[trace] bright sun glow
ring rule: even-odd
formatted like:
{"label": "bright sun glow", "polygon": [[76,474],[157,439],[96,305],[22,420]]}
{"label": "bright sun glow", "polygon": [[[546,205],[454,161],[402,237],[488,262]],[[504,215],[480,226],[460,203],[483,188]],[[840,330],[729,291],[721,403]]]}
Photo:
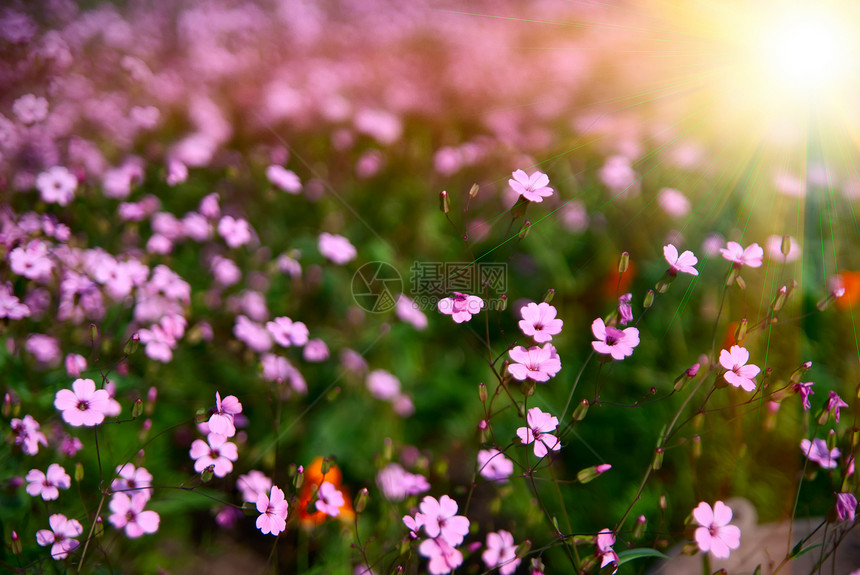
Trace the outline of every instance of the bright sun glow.
{"label": "bright sun glow", "polygon": [[772,21],[764,24],[758,46],[762,69],[773,81],[782,84],[782,88],[807,92],[815,92],[832,88],[849,72],[854,64],[850,46],[850,39],[848,29],[834,14],[810,7],[793,11],[779,16]]}

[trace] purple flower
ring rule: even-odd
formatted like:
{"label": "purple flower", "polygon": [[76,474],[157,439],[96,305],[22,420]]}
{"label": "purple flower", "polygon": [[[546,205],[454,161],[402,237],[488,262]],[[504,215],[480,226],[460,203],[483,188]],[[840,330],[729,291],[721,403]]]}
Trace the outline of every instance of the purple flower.
{"label": "purple flower", "polygon": [[543,458],[550,450],[555,451],[559,450],[561,446],[559,439],[551,433],[557,429],[559,419],[544,412],[537,407],[528,410],[527,415],[527,421],[528,427],[519,427],[516,432],[522,443],[527,444],[535,443],[533,449],[536,457]]}
{"label": "purple flower", "polygon": [[345,504],[344,495],[331,483],[325,480],[320,486],[317,493],[317,498],[315,505],[317,510],[332,517],[336,517],[340,514],[340,510]]}
{"label": "purple flower", "polygon": [[560,319],[556,319],[557,309],[544,301],[538,304],[532,302],[521,308],[520,312],[522,319],[519,323],[519,327],[525,335],[530,336],[538,343],[543,343],[551,341],[553,336],[559,334],[564,322]]}
{"label": "purple flower", "polygon": [[515,572],[522,559],[516,557],[516,546],[511,533],[505,530],[500,530],[496,532],[487,533],[486,548],[481,557],[487,568],[491,570],[498,567],[500,575],[509,575]]}
{"label": "purple flower", "polygon": [[697,276],[698,272],[694,267],[698,262],[698,260],[692,251],[687,250],[679,255],[676,246],[669,244],[663,247],[663,251],[666,261],[670,264],[670,268],[667,273],[672,276],[676,275],[680,272]]}
{"label": "purple flower", "polygon": [[94,381],[90,379],[76,379],[72,385],[72,390],[64,389],[58,391],[55,397],[54,406],[61,411],[63,420],[71,426],[95,426],[101,424],[105,417],[105,413],[109,408],[110,397],[106,389],[96,390]]}
{"label": "purple flower", "polygon": [[377,474],[377,482],[381,488],[385,496],[392,501],[400,501],[404,499],[408,496],[420,494],[429,490],[430,486],[426,478],[420,475],[407,472],[403,467],[396,463],[390,463]]}
{"label": "purple flower", "polygon": [[555,376],[561,369],[560,359],[554,347],[550,342],[541,347],[533,346],[527,350],[521,346],[516,346],[509,351],[509,355],[515,363],[511,363],[508,367],[510,374],[519,381],[523,381],[527,378],[540,382],[544,382]]}
{"label": "purple flower", "polygon": [[614,360],[621,360],[633,354],[633,349],[640,343],[638,328],[627,328],[623,330],[610,326],[606,326],[601,318],[596,318],[592,324],[592,331],[597,340],[593,341],[592,345],[595,351],[602,354],[609,354]]}
{"label": "purple flower", "polygon": [[10,423],[12,431],[15,437],[15,444],[21,446],[23,452],[28,455],[35,455],[38,453],[40,444],[47,447],[47,440],[45,435],[39,431],[40,425],[31,415],[25,415],[23,419],[13,418]]}
{"label": "purple flower", "polygon": [[492,448],[488,450],[480,450],[477,456],[477,460],[480,475],[490,481],[502,483],[506,483],[513,472],[514,468],[514,463],[503,455],[498,449]]}
{"label": "purple flower", "polygon": [[234,436],[236,432],[234,424],[234,417],[242,412],[242,405],[236,397],[232,395],[226,397],[222,400],[219,392],[216,392],[216,409],[208,421],[209,428],[210,432],[228,437]]}
{"label": "purple flower", "polygon": [[812,441],[804,438],[800,443],[800,449],[808,458],[811,461],[818,464],[822,469],[832,469],[837,467],[837,463],[835,460],[842,454],[838,448],[829,451],[825,440],[817,438]]}
{"label": "purple flower", "polygon": [[137,494],[142,495],[149,499],[152,491],[151,486],[153,477],[145,467],[136,467],[130,463],[126,463],[116,467],[116,473],[117,477],[111,483],[111,490],[117,492],[127,492],[131,496]]}
{"label": "purple flower", "polygon": [[443,298],[437,303],[437,307],[440,312],[446,315],[451,315],[453,319],[456,323],[462,323],[468,321],[484,307],[484,302],[481,298],[477,296],[454,292],[453,298]]}
{"label": "purple flower", "polygon": [[749,357],[749,352],[744,348],[736,345],[731,347],[730,351],[726,350],[721,350],[720,359],[720,364],[727,370],[723,378],[730,384],[735,387],[740,387],[745,391],[754,391],[756,386],[753,378],[760,372],[760,368],[753,364],[747,364]]}
{"label": "purple flower", "polygon": [[431,575],[443,575],[451,572],[463,563],[463,558],[462,553],[456,549],[443,538],[439,537],[424,540],[419,546],[419,552],[421,555],[429,558],[428,566],[428,570]]}
{"label": "purple flower", "polygon": [[621,326],[625,325],[633,320],[632,305],[631,307],[632,296],[631,292],[618,297],[618,313],[620,317],[619,322]]}
{"label": "purple flower", "polygon": [[836,511],[839,521],[854,521],[856,513],[856,509],[858,504],[857,500],[853,494],[849,493],[838,493],[836,496]]}
{"label": "purple flower", "polygon": [[300,192],[302,188],[301,182],[298,176],[293,172],[279,165],[274,164],[267,167],[266,171],[266,175],[269,181],[274,185],[284,191],[291,194],[296,194]]}
{"label": "purple flower", "polygon": [[49,466],[46,474],[37,469],[33,469],[28,472],[25,479],[29,484],[26,489],[27,493],[34,497],[41,496],[44,501],[53,500],[59,498],[59,489],[68,489],[71,485],[71,478],[59,464],[54,463]]}
{"label": "purple flower", "polygon": [[728,524],[732,518],[732,510],[721,501],[716,501],[713,508],[705,502],[701,502],[692,512],[694,520],[700,526],[696,528],[694,538],[702,552],[711,552],[715,558],[728,558],[731,550],[736,549],[740,546],[740,529],[736,526]]}
{"label": "purple flower", "polygon": [[346,237],[339,235],[322,232],[318,239],[318,251],[325,257],[334,263],[339,265],[343,265],[354,259],[357,254],[356,248],[352,245]]}
{"label": "purple flower", "polygon": [[50,530],[39,530],[36,534],[37,543],[41,546],[45,546],[52,545],[51,552],[52,559],[59,560],[64,559],[79,546],[79,542],[73,538],[81,535],[83,531],[82,525],[76,519],[69,519],[65,516],[61,514],[54,514],[49,517]]}
{"label": "purple flower", "polygon": [[548,187],[549,179],[547,175],[538,170],[530,175],[519,169],[512,173],[513,178],[508,180],[510,187],[519,195],[530,201],[539,203],[543,201],[543,198],[551,196],[553,192],[552,188]]}
{"label": "purple flower", "polygon": [[206,442],[199,439],[193,442],[189,453],[191,458],[195,460],[194,468],[197,473],[203,472],[209,465],[214,465],[214,474],[218,477],[224,477],[232,471],[234,461],[238,460],[238,451],[236,445],[228,441],[225,436],[210,432]]}
{"label": "purple flower", "polygon": [[262,534],[271,534],[276,536],[286,529],[286,519],[288,511],[288,503],[286,502],[284,492],[276,486],[272,486],[269,497],[265,493],[261,493],[256,500],[256,506],[258,511],[261,515],[256,519],[256,527],[261,530]]}
{"label": "purple flower", "polygon": [[267,322],[266,327],[269,332],[277,343],[283,347],[298,346],[304,346],[308,341],[309,330],[303,322],[294,321],[288,317],[284,316],[276,318],[272,321]]}
{"label": "purple flower", "polygon": [[848,407],[848,404],[841,399],[836,392],[831,390],[829,393],[826,409],[827,413],[833,413],[836,423],[840,422],[839,421],[840,413],[840,408],[844,407]]}
{"label": "purple flower", "polygon": [[256,502],[260,496],[271,490],[274,481],[260,471],[256,470],[252,470],[247,474],[240,475],[237,480],[236,485],[241,493],[243,501]]}
{"label": "purple flower", "polygon": [[109,504],[109,508],[112,513],[108,520],[117,529],[125,529],[126,536],[132,539],[140,537],[145,534],[152,534],[158,530],[160,522],[160,516],[154,511],[144,509],[149,497],[143,493],[135,493],[130,496],[125,493],[115,493]]}

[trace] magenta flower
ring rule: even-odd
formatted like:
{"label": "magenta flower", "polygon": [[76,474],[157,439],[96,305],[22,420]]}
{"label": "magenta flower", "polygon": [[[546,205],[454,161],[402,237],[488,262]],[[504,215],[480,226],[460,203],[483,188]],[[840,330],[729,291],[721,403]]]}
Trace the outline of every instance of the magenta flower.
{"label": "magenta flower", "polygon": [[48,203],[56,203],[61,206],[65,206],[73,199],[78,183],[77,179],[67,168],[60,166],[55,166],[44,172],[40,173],[36,179],[36,186],[40,193],[42,200]]}
{"label": "magenta flower", "polygon": [[116,467],[117,478],[111,482],[111,490],[115,492],[125,491],[130,495],[139,494],[144,495],[148,500],[151,495],[151,486],[153,477],[145,467],[136,467],[130,463],[126,463]]}
{"label": "magenta flower", "polygon": [[245,220],[241,218],[234,218],[231,216],[225,216],[219,221],[217,229],[218,233],[225,241],[229,247],[236,248],[248,243],[252,240],[252,230],[249,223]]}
{"label": "magenta flower", "polygon": [[830,451],[825,440],[817,438],[812,441],[805,438],[800,441],[800,449],[808,458],[811,461],[818,464],[823,469],[832,469],[837,467],[836,459],[842,454],[838,447]]}
{"label": "magenta flower", "polygon": [[721,350],[720,359],[720,364],[727,370],[723,378],[730,384],[735,387],[740,387],[745,391],[751,391],[755,390],[756,386],[753,378],[760,372],[760,368],[753,364],[746,365],[749,358],[749,352],[744,348],[736,345],[731,347],[731,351]]}
{"label": "magenta flower", "polygon": [[528,410],[527,415],[527,421],[528,427],[519,427],[516,432],[522,443],[527,444],[535,443],[533,448],[535,456],[542,458],[547,455],[548,451],[556,451],[560,449],[561,445],[559,439],[551,433],[557,429],[559,419],[544,412],[537,406]]}
{"label": "magenta flower", "polygon": [[698,260],[692,251],[687,250],[679,255],[676,247],[672,244],[668,244],[663,247],[664,256],[670,267],[667,273],[672,276],[676,276],[679,272],[697,276],[698,272],[694,267],[698,262]]}
{"label": "magenta flower", "polygon": [[838,493],[836,496],[836,511],[839,521],[854,521],[856,515],[856,511],[858,503],[854,495],[850,493]]}
{"label": "magenta flower", "polygon": [[479,313],[484,306],[484,302],[480,297],[456,292],[454,292],[454,298],[443,298],[437,303],[437,307],[440,312],[446,315],[451,315],[456,323],[462,323],[471,319],[472,315]]}
{"label": "magenta flower", "polygon": [[234,421],[234,417],[242,412],[242,406],[236,396],[231,395],[226,397],[222,400],[219,392],[216,391],[216,409],[208,421],[209,431],[226,437],[233,437],[236,432]]}
{"label": "magenta flower", "polygon": [[340,510],[345,504],[344,495],[331,483],[325,480],[320,486],[317,493],[317,498],[315,505],[317,510],[332,517],[336,517],[340,514]]}
{"label": "magenta flower", "polygon": [[335,234],[330,234],[323,232],[318,238],[318,251],[325,257],[334,263],[339,265],[343,265],[354,259],[357,254],[356,248],[352,245],[346,237]]}
{"label": "magenta flower", "polygon": [[398,378],[386,370],[379,369],[371,371],[367,376],[366,381],[366,387],[375,398],[385,401],[391,401],[400,395],[401,389],[401,384]]}
{"label": "magenta flower", "polygon": [[516,546],[511,533],[505,530],[500,530],[496,532],[487,533],[486,547],[481,557],[488,569],[494,569],[498,567],[500,575],[509,575],[515,572],[522,559],[516,557]]}
{"label": "magenta flower", "polygon": [[27,493],[34,497],[41,496],[44,501],[53,500],[59,498],[59,489],[68,489],[71,484],[71,478],[59,464],[54,463],[49,466],[46,473],[36,469],[30,470],[24,479],[29,483],[26,489]]}
{"label": "magenta flower", "polygon": [[840,398],[836,392],[831,390],[829,393],[828,399],[826,407],[826,411],[833,414],[837,424],[839,422],[840,412],[840,408],[844,407],[848,407],[848,404]]}
{"label": "magenta flower", "polygon": [[522,319],[519,323],[519,327],[525,335],[530,336],[538,343],[543,343],[551,341],[553,336],[559,334],[564,322],[560,319],[556,319],[557,309],[544,301],[538,304],[532,302],[521,308],[520,312]]}
{"label": "magenta flower", "polygon": [[492,448],[488,450],[479,450],[477,457],[477,461],[480,475],[490,481],[502,483],[507,483],[508,479],[512,474],[514,469],[514,465],[512,461],[505,457],[498,449]]}
{"label": "magenta flower", "polygon": [[736,526],[729,524],[732,518],[732,510],[721,501],[716,501],[713,508],[705,502],[701,502],[692,512],[693,517],[699,526],[695,531],[695,540],[702,552],[710,552],[717,558],[729,558],[730,550],[737,549],[740,545],[740,529]]}
{"label": "magenta flower", "polygon": [[619,322],[621,326],[625,325],[633,320],[632,305],[631,306],[632,296],[631,292],[618,297],[618,313],[620,317]]}
{"label": "magenta flower", "polygon": [[600,569],[602,569],[611,563],[615,563],[615,567],[612,573],[616,573],[619,560],[618,556],[612,548],[615,542],[616,538],[612,531],[608,529],[603,529],[598,534],[596,538],[596,552],[601,561]]}
{"label": "magenta flower", "polygon": [[638,329],[633,327],[622,330],[610,326],[606,326],[601,318],[597,318],[592,323],[592,331],[597,340],[592,342],[593,349],[597,352],[603,354],[609,354],[614,360],[622,360],[626,357],[632,355],[634,349],[640,342]]}
{"label": "magenta flower", "polygon": [[224,477],[233,470],[233,461],[238,460],[238,453],[236,445],[227,441],[225,436],[214,433],[210,433],[207,438],[207,443],[199,439],[193,442],[189,453],[191,458],[195,460],[194,468],[197,473],[203,472],[209,465],[214,465],[213,473],[218,477]]}
{"label": "magenta flower", "polygon": [[271,490],[274,481],[263,473],[257,470],[253,470],[246,474],[240,475],[237,480],[236,485],[240,491],[243,501],[255,502],[259,499],[260,495],[263,495]]}
{"label": "magenta flower", "polygon": [[288,512],[288,505],[284,493],[279,487],[272,485],[269,497],[264,493],[259,494],[256,503],[257,510],[261,514],[256,521],[256,527],[264,534],[271,534],[276,536],[286,529],[286,520]]}
{"label": "magenta flower", "polygon": [[160,522],[160,516],[154,511],[144,509],[149,497],[142,493],[135,493],[130,496],[125,493],[115,493],[109,504],[109,508],[112,513],[108,520],[117,529],[124,529],[127,537],[134,539],[146,534],[154,533],[158,530]]}
{"label": "magenta flower", "polygon": [[516,346],[509,351],[509,355],[514,362],[508,366],[509,373],[520,382],[528,378],[540,382],[544,382],[555,376],[561,369],[560,359],[554,347],[550,342],[541,347],[533,346],[527,350],[521,346]]}
{"label": "magenta flower", "polygon": [[809,399],[810,395],[814,395],[814,391],[811,389],[815,382],[800,382],[793,385],[792,388],[793,390],[801,395],[804,410],[808,410],[812,407]]}
{"label": "magenta flower", "polygon": [[266,328],[272,336],[276,343],[283,347],[298,346],[304,346],[308,341],[309,330],[303,322],[295,322],[290,318],[285,316],[276,318],[272,321],[267,322]]}
{"label": "magenta flower", "polygon": [[293,172],[279,165],[273,164],[266,168],[266,176],[271,183],[287,193],[296,194],[300,192],[302,188],[301,182],[298,176]]}
{"label": "magenta flower", "polygon": [[79,542],[73,538],[81,535],[83,531],[82,525],[76,519],[69,519],[65,516],[61,514],[54,514],[49,517],[49,522],[50,530],[39,530],[36,534],[37,543],[41,546],[45,546],[52,545],[51,552],[52,559],[59,560],[64,559],[79,546]]}
{"label": "magenta flower", "polygon": [[729,241],[726,248],[721,248],[720,251],[724,259],[732,262],[734,267],[739,269],[745,265],[749,267],[756,268],[762,265],[764,253],[763,249],[758,243],[754,243],[745,248],[736,242]]}
{"label": "magenta flower", "polygon": [[377,482],[387,498],[393,501],[400,501],[411,495],[416,495],[430,490],[430,485],[426,478],[421,475],[409,473],[403,467],[396,463],[390,463],[377,474]]}
{"label": "magenta flower", "polygon": [[39,445],[47,447],[47,440],[45,435],[40,430],[40,425],[31,415],[25,415],[23,419],[13,418],[10,422],[11,428],[15,438],[14,443],[21,446],[22,451],[28,455],[36,455],[39,450]]}
{"label": "magenta flower", "polygon": [[548,187],[549,179],[547,175],[539,171],[533,173],[528,175],[522,170],[519,169],[512,173],[513,179],[509,179],[509,186],[519,195],[530,201],[539,203],[543,201],[543,198],[551,196],[553,192],[552,188]]}
{"label": "magenta flower", "polygon": [[462,553],[456,549],[443,538],[431,538],[423,541],[419,546],[419,552],[421,555],[429,558],[428,566],[428,570],[431,575],[443,575],[451,572],[463,563],[463,558]]}
{"label": "magenta flower", "polygon": [[110,396],[105,389],[96,390],[95,382],[91,379],[76,379],[72,384],[72,390],[62,389],[56,393],[54,407],[61,411],[63,420],[71,426],[95,426],[101,424],[105,417],[105,411],[109,409]]}
{"label": "magenta flower", "polygon": [[457,515],[458,503],[447,495],[444,495],[438,500],[430,496],[425,496],[419,506],[420,512],[415,515],[415,523],[423,527],[428,537],[442,539],[451,546],[459,545],[468,533],[470,521],[464,516]]}

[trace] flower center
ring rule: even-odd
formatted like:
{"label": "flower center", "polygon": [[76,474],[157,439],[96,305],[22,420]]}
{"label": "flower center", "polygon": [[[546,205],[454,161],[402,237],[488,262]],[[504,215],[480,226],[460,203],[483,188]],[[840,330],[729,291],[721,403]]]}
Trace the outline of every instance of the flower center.
{"label": "flower center", "polygon": [[88,402],[86,401],[79,401],[77,407],[80,411],[87,411],[89,408]]}

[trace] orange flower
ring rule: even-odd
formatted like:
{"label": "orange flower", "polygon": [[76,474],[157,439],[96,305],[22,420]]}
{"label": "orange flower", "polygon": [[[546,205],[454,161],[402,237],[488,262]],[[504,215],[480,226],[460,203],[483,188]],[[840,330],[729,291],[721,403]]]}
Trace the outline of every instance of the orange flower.
{"label": "orange flower", "polygon": [[836,300],[836,305],[842,310],[852,308],[860,301],[860,272],[856,271],[843,271],[838,274],[845,291],[844,295],[840,298]]}
{"label": "orange flower", "polygon": [[[342,478],[342,473],[336,465],[329,462],[327,473],[322,472],[324,458],[317,457],[304,469],[303,480],[298,503],[298,511],[301,524],[305,527],[310,527],[321,523],[331,516],[312,509],[312,504],[315,500],[316,492],[325,481],[334,485],[344,496],[344,504],[340,509],[340,514],[338,518],[344,521],[351,521],[354,517],[354,513],[348,492],[341,486]],[[312,510],[308,512],[310,506]]]}
{"label": "orange flower", "polygon": [[606,278],[603,291],[610,299],[614,299],[628,292],[635,275],[636,267],[631,260],[628,265],[628,269],[622,274],[619,273],[616,262]]}

